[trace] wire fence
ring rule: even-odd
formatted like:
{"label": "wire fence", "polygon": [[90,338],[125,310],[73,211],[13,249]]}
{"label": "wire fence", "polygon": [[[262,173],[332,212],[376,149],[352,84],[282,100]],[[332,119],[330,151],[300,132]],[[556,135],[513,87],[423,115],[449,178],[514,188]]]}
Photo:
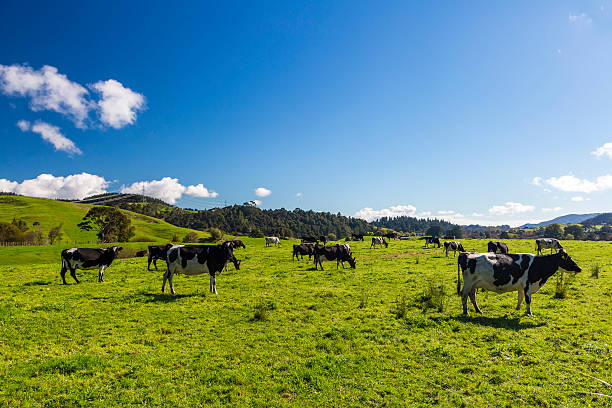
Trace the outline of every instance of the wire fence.
{"label": "wire fence", "polygon": [[65,241],[57,242],[53,244],[46,242],[23,241],[15,242],[4,242],[0,241],[0,247],[7,247],[30,246],[40,246],[63,245],[86,245],[99,244],[99,241]]}

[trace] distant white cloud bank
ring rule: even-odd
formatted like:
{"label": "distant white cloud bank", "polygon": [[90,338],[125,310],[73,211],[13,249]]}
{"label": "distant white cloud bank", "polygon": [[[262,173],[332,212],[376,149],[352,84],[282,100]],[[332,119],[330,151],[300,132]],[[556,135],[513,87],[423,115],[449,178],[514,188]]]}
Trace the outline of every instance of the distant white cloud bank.
{"label": "distant white cloud bank", "polygon": [[385,217],[412,216],[416,213],[416,207],[409,205],[398,205],[396,206],[389,206],[391,207],[376,210],[372,208],[366,207],[358,211],[353,215],[357,218],[363,219],[369,222]]}
{"label": "distant white cloud bank", "polygon": [[65,177],[59,176],[57,177],[50,174],[41,174],[33,179],[24,180],[22,183],[5,179],[0,179],[0,192],[11,192],[26,196],[59,199],[82,199],[88,196],[105,193],[108,186],[109,182],[102,177],[83,172],[85,173],[70,175]]}

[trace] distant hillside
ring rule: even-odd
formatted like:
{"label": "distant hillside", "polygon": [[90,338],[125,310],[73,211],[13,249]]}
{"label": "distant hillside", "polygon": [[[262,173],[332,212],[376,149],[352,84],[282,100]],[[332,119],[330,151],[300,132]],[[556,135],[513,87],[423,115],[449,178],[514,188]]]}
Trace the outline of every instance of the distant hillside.
{"label": "distant hillside", "polygon": [[561,224],[579,224],[586,220],[600,215],[600,213],[593,213],[589,214],[571,214],[558,217],[551,220],[535,224],[528,223],[521,226],[520,228],[532,228],[545,226],[556,223]]}
{"label": "distant hillside", "polygon": [[377,227],[392,229],[396,231],[413,232],[423,232],[431,226],[440,226],[445,230],[447,230],[457,226],[456,225],[447,221],[435,219],[420,219],[408,216],[393,217],[395,218],[383,217],[371,224]]}
{"label": "distant hillside", "polygon": [[[51,228],[63,223],[64,242],[93,242],[97,240],[95,231],[82,231],[77,226],[92,205],[53,200],[49,199],[0,194],[0,222],[11,222],[15,217],[24,220],[30,229],[33,229],[33,223],[38,222],[45,237]],[[174,235],[182,239],[191,229],[177,227],[159,219],[128,211],[124,211],[131,220],[135,230],[134,240],[170,241]],[[200,237],[208,237],[209,233],[197,232]]]}
{"label": "distant hillside", "polygon": [[582,222],[581,223],[586,226],[604,225],[604,224],[608,225],[612,225],[612,213],[603,213],[591,218],[590,218]]}

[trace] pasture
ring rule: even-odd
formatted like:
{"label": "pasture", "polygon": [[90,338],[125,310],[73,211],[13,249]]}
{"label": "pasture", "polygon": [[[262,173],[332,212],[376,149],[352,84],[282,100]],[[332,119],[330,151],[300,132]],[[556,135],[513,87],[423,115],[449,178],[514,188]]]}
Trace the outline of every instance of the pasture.
{"label": "pasture", "polygon": [[[324,263],[325,271],[315,271],[312,262],[291,260],[291,241],[282,241],[282,248],[264,247],[264,239],[243,239],[248,248],[234,251],[242,262],[240,272],[231,267],[217,279],[218,296],[208,294],[208,276],[174,277],[176,295],[161,294],[162,273],[146,271],[146,258],[119,259],[106,271],[104,284],[97,283],[97,271],[77,271],[81,284],[60,285],[59,250],[52,263],[23,263],[38,247],[0,248],[0,356],[0,403],[5,406],[329,406],[553,407],[612,406],[612,399],[598,394],[612,395],[612,388],[598,380],[612,382],[612,242],[564,241],[565,249],[582,268],[564,299],[554,299],[555,276],[532,299],[533,318],[525,315],[525,308],[515,312],[516,292],[501,295],[479,291],[477,296],[484,315],[462,317],[460,299],[456,294],[457,258],[445,257],[442,248],[423,248],[423,241],[391,241],[388,248],[369,249],[370,242],[350,242],[358,269],[336,269],[335,261]],[[512,252],[534,252],[534,240],[506,240]],[[486,251],[487,240],[461,240],[467,251]],[[21,262],[11,263],[8,251],[22,251]],[[598,279],[590,275],[593,267],[600,266]],[[442,291],[448,295],[431,298],[431,293]]]}

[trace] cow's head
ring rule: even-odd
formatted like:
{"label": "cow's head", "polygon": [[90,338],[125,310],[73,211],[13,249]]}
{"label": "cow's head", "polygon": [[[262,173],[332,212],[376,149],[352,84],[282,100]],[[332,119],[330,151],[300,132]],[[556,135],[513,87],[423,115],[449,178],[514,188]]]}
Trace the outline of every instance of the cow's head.
{"label": "cow's head", "polygon": [[558,254],[559,258],[559,267],[566,271],[571,272],[577,272],[575,273],[581,272],[581,269],[573,260],[567,253],[564,249],[561,249]]}
{"label": "cow's head", "polygon": [[241,260],[239,260],[234,257],[232,261],[234,265],[236,270],[240,270],[240,266]]}
{"label": "cow's head", "polygon": [[117,253],[123,249],[123,247],[112,246],[114,247],[107,248],[107,250],[112,252],[116,255]]}
{"label": "cow's head", "polygon": [[382,240],[385,247],[386,248],[388,248],[388,244],[384,239]]}

